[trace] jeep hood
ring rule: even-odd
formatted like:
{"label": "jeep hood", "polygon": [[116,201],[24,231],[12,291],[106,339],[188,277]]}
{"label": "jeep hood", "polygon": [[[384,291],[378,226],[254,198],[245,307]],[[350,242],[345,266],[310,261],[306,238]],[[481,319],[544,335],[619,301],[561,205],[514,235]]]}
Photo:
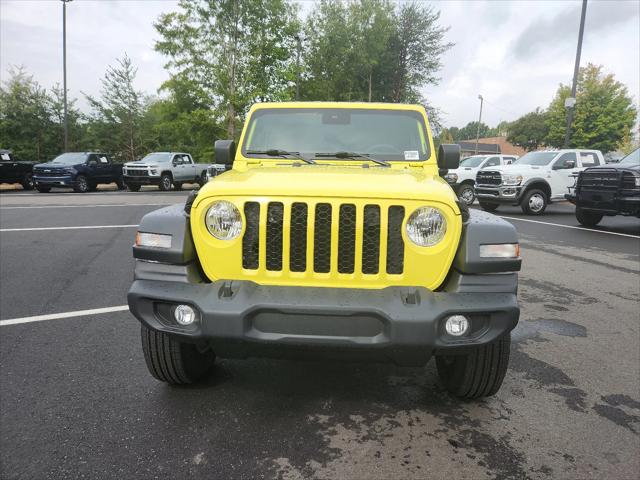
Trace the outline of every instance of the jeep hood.
{"label": "jeep hood", "polygon": [[446,199],[450,205],[455,204],[456,196],[445,181],[438,177],[432,177],[420,169],[410,167],[406,169],[377,167],[365,168],[359,166],[336,166],[319,164],[287,167],[258,167],[243,171],[231,170],[213,179],[200,191],[194,206],[201,200],[208,197],[259,196],[333,197],[354,198],[378,198],[415,200]]}

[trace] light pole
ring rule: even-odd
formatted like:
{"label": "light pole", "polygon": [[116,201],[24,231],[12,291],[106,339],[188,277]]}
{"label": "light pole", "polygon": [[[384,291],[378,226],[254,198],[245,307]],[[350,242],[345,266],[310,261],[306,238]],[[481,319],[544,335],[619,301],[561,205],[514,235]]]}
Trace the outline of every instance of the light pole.
{"label": "light pole", "polygon": [[301,42],[301,38],[299,34],[296,34],[295,38],[296,40],[296,100],[299,100],[300,92],[299,93],[300,75],[300,64]]}
{"label": "light pole", "polygon": [[64,115],[64,151],[67,152],[68,150],[68,115],[67,92],[67,80],[66,57],[66,4],[73,0],[61,0],[63,4],[63,81]]}
{"label": "light pole", "polygon": [[575,101],[580,62],[581,52],[584,30],[587,4],[587,0],[583,0],[581,14],[578,42],[576,54],[572,87],[571,92],[571,96],[565,100],[565,106],[567,109],[567,120],[564,144],[564,148],[569,148],[570,137],[571,129],[575,107]]}
{"label": "light pole", "polygon": [[477,131],[475,149],[475,153],[477,156],[478,152],[478,145],[480,129],[481,119],[482,115],[483,101],[483,96],[479,94],[478,98],[480,101],[480,107],[478,124]]}

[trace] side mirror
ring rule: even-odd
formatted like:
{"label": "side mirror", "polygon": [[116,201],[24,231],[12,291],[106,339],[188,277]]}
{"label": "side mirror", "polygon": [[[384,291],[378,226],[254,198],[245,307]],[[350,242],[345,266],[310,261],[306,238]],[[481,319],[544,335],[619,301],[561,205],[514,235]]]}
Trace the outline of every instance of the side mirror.
{"label": "side mirror", "polygon": [[438,151],[437,157],[437,161],[438,167],[440,171],[445,171],[451,169],[456,169],[459,167],[461,154],[461,149],[459,145],[455,144],[441,144]]}
{"label": "side mirror", "polygon": [[236,146],[234,140],[216,140],[215,143],[215,162],[219,164],[228,165],[232,165],[235,157],[236,151]]}
{"label": "side mirror", "polygon": [[97,166],[98,162],[95,160],[89,160],[88,162],[87,160],[87,165],[90,166]]}

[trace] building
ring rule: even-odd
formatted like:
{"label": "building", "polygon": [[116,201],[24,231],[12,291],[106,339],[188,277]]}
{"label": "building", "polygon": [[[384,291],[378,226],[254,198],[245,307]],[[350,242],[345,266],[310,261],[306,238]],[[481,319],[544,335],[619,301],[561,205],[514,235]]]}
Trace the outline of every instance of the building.
{"label": "building", "polygon": [[[478,155],[499,154],[521,156],[528,152],[524,149],[510,143],[506,140],[506,136],[498,136],[496,137],[492,137],[480,138],[478,141]],[[461,148],[461,156],[464,158],[475,154],[476,143],[475,140],[466,140],[457,142]]]}

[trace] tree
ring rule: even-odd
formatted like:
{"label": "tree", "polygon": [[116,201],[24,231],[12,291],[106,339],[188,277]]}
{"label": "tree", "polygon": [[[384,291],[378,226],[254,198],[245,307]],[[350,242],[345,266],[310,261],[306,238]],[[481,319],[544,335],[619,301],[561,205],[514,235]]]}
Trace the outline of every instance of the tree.
{"label": "tree", "polygon": [[[478,134],[478,121],[473,121],[461,128],[453,127],[449,129],[449,131],[455,141],[474,140]],[[484,123],[480,123],[479,136],[480,138],[487,137],[496,136],[497,132]]]}
{"label": "tree", "polygon": [[88,95],[84,95],[94,111],[90,118],[92,123],[90,131],[94,136],[96,145],[113,153],[118,157],[122,157],[127,160],[135,160],[143,150],[141,143],[141,124],[148,101],[141,91],[135,90],[134,83],[137,71],[129,57],[125,54],[123,58],[117,60],[116,66],[109,66],[101,83],[100,99]]}
{"label": "tree", "polygon": [[[626,134],[629,134],[636,120],[637,111],[626,87],[615,79],[614,74],[604,74],[602,66],[590,64],[580,69],[577,86],[575,111],[570,138],[570,148],[589,148],[598,149],[604,152],[614,151]],[[564,106],[565,100],[570,96],[570,87],[561,84],[558,89],[548,109],[547,122],[549,132],[546,138],[546,144],[556,147],[562,147],[564,142],[566,123],[566,110]]]}
{"label": "tree", "polygon": [[227,135],[231,138],[235,137],[237,124],[243,117],[249,106],[257,101],[279,100],[291,98],[295,67],[292,57],[296,46],[295,37],[299,29],[295,6],[283,0],[220,0],[216,1],[194,0],[180,0],[179,11],[162,15],[155,26],[161,38],[155,45],[156,50],[167,56],[169,60],[166,65],[180,81],[198,85],[198,95],[226,124]]}
{"label": "tree", "polygon": [[538,150],[544,143],[544,141],[548,134],[548,130],[546,113],[537,108],[536,111],[528,113],[513,122],[509,126],[509,133],[506,140],[515,145],[520,146],[528,151]]}

